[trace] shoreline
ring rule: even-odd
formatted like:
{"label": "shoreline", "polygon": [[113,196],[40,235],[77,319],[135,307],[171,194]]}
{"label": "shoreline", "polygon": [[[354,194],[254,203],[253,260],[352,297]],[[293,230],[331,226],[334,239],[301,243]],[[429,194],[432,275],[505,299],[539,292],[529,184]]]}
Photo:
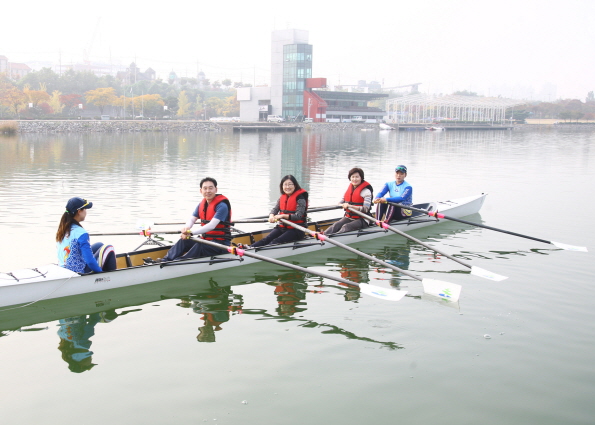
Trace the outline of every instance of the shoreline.
{"label": "shoreline", "polygon": [[[11,122],[16,123],[16,133],[123,133],[146,132],[213,132],[232,131],[234,126],[242,125],[247,126],[262,125],[262,123],[227,123],[204,121],[167,120],[147,120],[141,121],[129,120],[13,120],[3,122]],[[300,127],[301,130],[324,130],[328,131],[349,130],[378,130],[378,124],[365,123],[287,123],[272,125],[281,127],[288,126]],[[542,120],[532,120],[526,124],[514,124],[514,130],[546,128],[552,129],[585,128],[595,129],[595,123],[591,122],[568,123]],[[473,126],[469,126],[469,130],[474,129]],[[445,126],[447,131],[449,126]]]}

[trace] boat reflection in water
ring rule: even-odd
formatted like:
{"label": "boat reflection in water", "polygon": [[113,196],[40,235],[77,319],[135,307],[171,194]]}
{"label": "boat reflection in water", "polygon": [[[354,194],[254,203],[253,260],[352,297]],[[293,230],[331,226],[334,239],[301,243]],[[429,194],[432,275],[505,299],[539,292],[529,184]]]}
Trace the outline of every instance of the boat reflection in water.
{"label": "boat reflection in water", "polygon": [[[49,327],[30,327],[58,320],[59,350],[70,371],[77,373],[91,370],[95,365],[91,348],[96,326],[110,323],[119,317],[133,312],[144,313],[149,305],[159,301],[178,300],[176,305],[201,316],[196,337],[198,342],[216,342],[217,333],[227,328],[237,314],[252,316],[259,320],[273,320],[282,323],[293,323],[302,328],[319,329],[322,334],[341,335],[348,339],[369,342],[391,350],[404,348],[394,341],[382,341],[356,334],[331,323],[322,323],[303,317],[307,311],[307,297],[325,297],[324,302],[329,304],[338,299],[351,303],[365,302],[359,288],[331,282],[321,278],[263,263],[256,263],[247,266],[121,288],[41,301],[26,306],[0,309],[0,336],[8,337],[14,331],[42,331]],[[381,286],[407,290],[410,298],[435,302],[453,307],[453,303],[420,296],[422,290],[416,281],[378,266],[366,259],[338,249],[327,251],[331,256],[309,253],[287,258],[291,262],[309,267],[314,271],[319,267],[357,283],[371,283]],[[433,271],[458,274],[465,273],[452,261],[441,258],[430,251],[398,236],[363,242],[357,245],[359,249],[407,270],[414,264],[428,264],[429,255]],[[265,284],[276,301],[274,312],[261,308],[244,309],[244,295],[238,293],[245,284]],[[470,226],[447,222],[427,229],[422,239],[437,241],[459,237],[461,233],[481,231]],[[501,252],[483,253],[461,251],[459,257],[480,257],[484,260],[501,256]],[[481,221],[478,214],[475,221]]]}

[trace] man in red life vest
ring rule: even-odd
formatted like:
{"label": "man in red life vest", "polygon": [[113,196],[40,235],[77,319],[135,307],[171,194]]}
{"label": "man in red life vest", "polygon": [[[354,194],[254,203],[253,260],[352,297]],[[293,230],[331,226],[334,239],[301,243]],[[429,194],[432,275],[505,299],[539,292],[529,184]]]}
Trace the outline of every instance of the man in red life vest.
{"label": "man in red life vest", "polygon": [[[192,258],[219,255],[223,253],[223,250],[200,243],[190,239],[194,235],[201,235],[202,238],[216,242],[226,246],[230,246],[232,237],[231,234],[231,216],[232,212],[229,200],[224,196],[217,193],[217,182],[214,178],[206,177],[200,181],[200,192],[204,198],[194,211],[191,217],[181,231],[180,239],[168,252],[160,261],[170,261],[180,257],[185,258]],[[201,225],[199,228],[192,229],[193,225],[200,219]]]}

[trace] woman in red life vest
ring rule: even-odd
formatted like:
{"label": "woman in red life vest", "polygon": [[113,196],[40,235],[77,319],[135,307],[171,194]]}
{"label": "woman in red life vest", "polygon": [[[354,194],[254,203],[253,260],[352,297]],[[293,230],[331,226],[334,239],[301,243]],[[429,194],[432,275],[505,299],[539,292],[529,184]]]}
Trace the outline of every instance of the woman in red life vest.
{"label": "woman in red life vest", "polygon": [[[280,219],[284,219],[303,226],[306,224],[306,217],[308,205],[308,192],[301,188],[299,184],[293,175],[288,175],[282,178],[280,185],[280,191],[281,195],[275,206],[271,211],[269,217],[269,222],[273,223]],[[250,246],[257,247],[272,244],[280,244],[299,240],[304,238],[303,232],[281,223],[280,223],[264,238]]]}
{"label": "woman in red life vest", "polygon": [[371,185],[364,180],[364,173],[362,169],[357,167],[351,169],[348,173],[348,177],[350,183],[344,195],[339,204],[346,210],[344,217],[325,230],[323,234],[327,235],[352,231],[369,226],[369,223],[360,216],[348,210],[349,207],[356,209],[367,215],[371,206],[373,194],[373,189]]}

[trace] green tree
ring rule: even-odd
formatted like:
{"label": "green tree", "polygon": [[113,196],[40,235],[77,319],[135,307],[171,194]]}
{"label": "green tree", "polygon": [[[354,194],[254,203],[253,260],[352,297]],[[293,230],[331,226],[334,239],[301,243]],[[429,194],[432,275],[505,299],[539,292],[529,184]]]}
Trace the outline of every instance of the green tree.
{"label": "green tree", "polygon": [[25,86],[34,87],[39,87],[41,83],[45,86],[48,92],[59,89],[60,83],[60,76],[54,72],[51,68],[44,67],[39,71],[34,71],[29,73],[19,80],[17,84],[20,89],[24,88]]}
{"label": "green tree", "polygon": [[228,78],[226,79],[225,79],[220,83],[227,89],[232,85],[232,81]]}

